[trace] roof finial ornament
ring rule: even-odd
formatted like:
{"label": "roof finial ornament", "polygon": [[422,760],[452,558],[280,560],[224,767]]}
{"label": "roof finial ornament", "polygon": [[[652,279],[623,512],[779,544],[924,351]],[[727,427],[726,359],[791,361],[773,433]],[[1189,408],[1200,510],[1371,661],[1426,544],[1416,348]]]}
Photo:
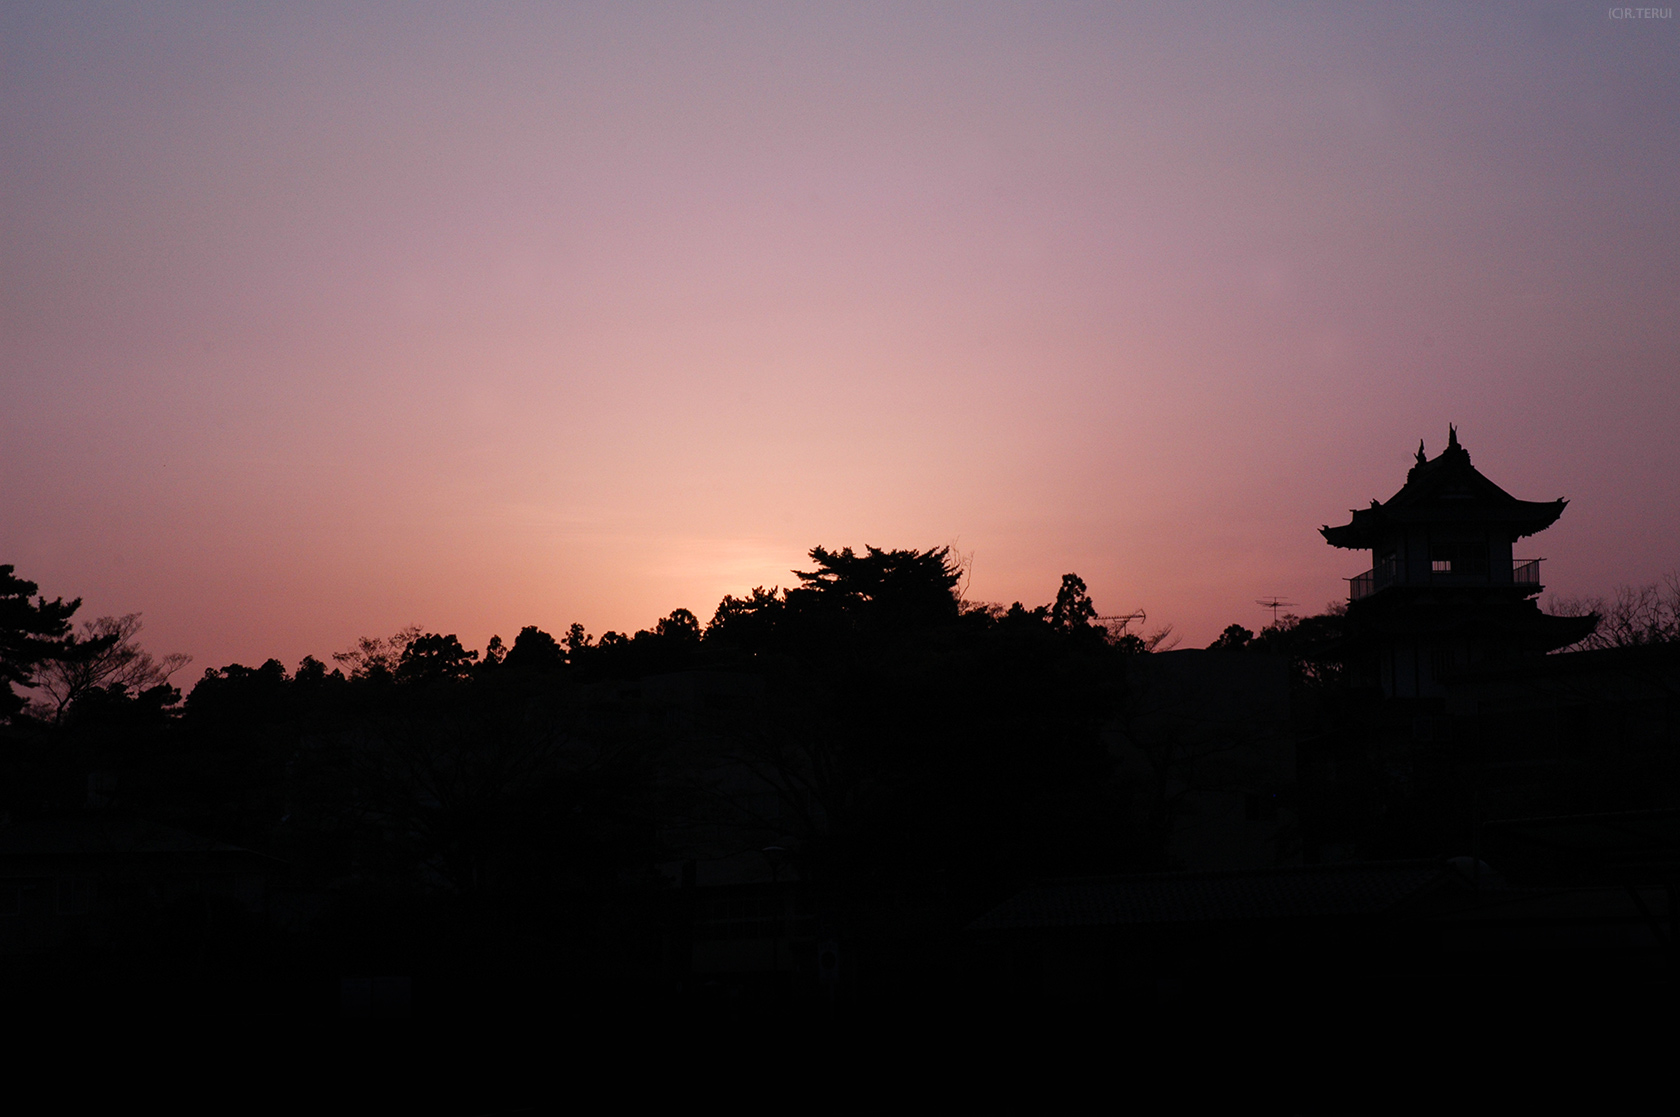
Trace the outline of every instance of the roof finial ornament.
{"label": "roof finial ornament", "polygon": [[1456,434],[1456,427],[1449,423],[1449,437],[1447,449],[1452,450],[1460,449]]}
{"label": "roof finial ornament", "polygon": [[1425,465],[1427,460],[1424,448],[1424,442],[1421,438],[1416,455],[1416,464],[1419,466]]}

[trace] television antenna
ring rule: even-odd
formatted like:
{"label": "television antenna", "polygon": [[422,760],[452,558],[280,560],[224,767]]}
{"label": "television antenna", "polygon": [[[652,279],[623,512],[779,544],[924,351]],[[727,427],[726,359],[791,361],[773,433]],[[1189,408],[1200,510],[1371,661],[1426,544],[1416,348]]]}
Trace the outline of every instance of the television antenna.
{"label": "television antenna", "polygon": [[1127,633],[1129,627],[1133,622],[1144,623],[1147,618],[1146,612],[1139,610],[1130,613],[1111,615],[1100,615],[1096,618],[1108,631],[1110,640],[1117,640]]}
{"label": "television antenna", "polygon": [[1292,602],[1282,599],[1276,595],[1271,595],[1260,599],[1256,599],[1256,604],[1271,609],[1273,614],[1273,628],[1278,624],[1278,609],[1295,606],[1297,603]]}

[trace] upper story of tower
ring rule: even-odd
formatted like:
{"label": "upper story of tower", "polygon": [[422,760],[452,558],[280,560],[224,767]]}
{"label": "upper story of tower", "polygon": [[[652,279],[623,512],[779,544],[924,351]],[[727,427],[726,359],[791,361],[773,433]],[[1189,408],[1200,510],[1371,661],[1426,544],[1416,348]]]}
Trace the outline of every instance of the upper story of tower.
{"label": "upper story of tower", "polygon": [[1372,551],[1372,570],[1350,580],[1350,599],[1356,601],[1392,586],[1434,587],[1511,586],[1525,597],[1540,592],[1539,559],[1513,560],[1513,543],[1551,526],[1559,517],[1568,501],[1535,502],[1516,499],[1475,469],[1451,426],[1447,447],[1437,458],[1426,458],[1422,443],[1403,487],[1386,502],[1372,501],[1369,508],[1354,510],[1347,525],[1320,528],[1327,541],[1335,547]]}

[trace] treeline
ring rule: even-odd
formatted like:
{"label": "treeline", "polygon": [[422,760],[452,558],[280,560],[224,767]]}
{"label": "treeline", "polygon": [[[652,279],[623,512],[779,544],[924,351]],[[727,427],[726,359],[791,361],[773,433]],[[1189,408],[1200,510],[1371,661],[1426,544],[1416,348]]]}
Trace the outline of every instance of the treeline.
{"label": "treeline", "polygon": [[[443,922],[487,951],[536,949],[589,971],[658,970],[660,908],[685,865],[772,850],[777,869],[808,883],[838,920],[862,912],[909,935],[948,931],[1032,877],[1150,867],[1155,847],[1141,835],[1101,734],[1124,701],[1127,662],[1160,641],[1104,624],[1079,577],[1066,575],[1053,601],[1038,607],[965,604],[958,591],[961,569],[950,550],[817,549],[793,586],[724,598],[707,623],[680,608],[642,632],[592,637],[576,624],[558,637],[533,626],[478,652],[451,635],[409,629],[288,670],[279,661],[208,669],[184,696],[137,647],[132,617],[71,631],[78,602],[47,601],[5,568],[7,715],[2,809],[14,820],[89,808],[145,818],[272,855],[286,864],[289,886],[331,895],[341,943],[380,940],[388,950]],[[28,706],[13,688],[51,680],[47,699]]]}
{"label": "treeline", "polygon": [[1582,650],[1645,646],[1680,642],[1680,568],[1668,572],[1659,581],[1640,585],[1621,585],[1610,595],[1556,598],[1548,602],[1548,611],[1559,615],[1572,616],[1598,615],[1600,624],[1576,647]]}

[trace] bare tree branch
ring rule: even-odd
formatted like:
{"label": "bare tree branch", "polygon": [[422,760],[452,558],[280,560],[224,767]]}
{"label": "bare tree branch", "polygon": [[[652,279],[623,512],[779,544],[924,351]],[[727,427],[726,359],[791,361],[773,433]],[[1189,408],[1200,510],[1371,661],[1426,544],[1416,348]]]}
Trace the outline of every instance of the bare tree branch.
{"label": "bare tree branch", "polygon": [[[47,695],[54,720],[61,720],[74,701],[91,690],[119,686],[136,693],[167,683],[170,676],[191,662],[192,656],[176,652],[156,660],[135,641],[143,626],[139,613],[119,617],[105,616],[82,623],[71,654],[47,661],[39,671],[35,686]],[[78,648],[84,654],[73,654]]]}

